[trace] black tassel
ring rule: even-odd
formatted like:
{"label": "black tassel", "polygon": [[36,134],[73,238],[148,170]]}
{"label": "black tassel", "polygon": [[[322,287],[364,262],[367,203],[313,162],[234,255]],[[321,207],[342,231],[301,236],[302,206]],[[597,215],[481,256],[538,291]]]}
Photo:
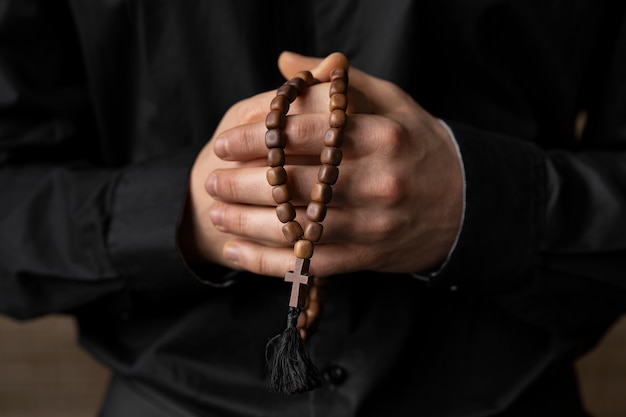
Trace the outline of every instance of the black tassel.
{"label": "black tassel", "polygon": [[318,369],[308,356],[304,342],[301,337],[297,324],[300,308],[290,307],[288,313],[287,327],[282,333],[272,338],[268,343],[266,349],[266,358],[268,366],[268,388],[273,391],[288,394],[303,393],[318,388],[322,385],[322,378]]}

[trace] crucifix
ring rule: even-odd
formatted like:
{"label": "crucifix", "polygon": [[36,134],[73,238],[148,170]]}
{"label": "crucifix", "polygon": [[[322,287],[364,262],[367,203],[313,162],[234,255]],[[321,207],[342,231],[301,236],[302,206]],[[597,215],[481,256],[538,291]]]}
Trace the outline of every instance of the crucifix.
{"label": "crucifix", "polygon": [[296,258],[296,261],[294,271],[290,271],[285,274],[284,280],[292,283],[291,294],[289,304],[290,307],[294,307],[299,309],[303,309],[305,305],[308,288],[313,278],[312,276],[308,274],[308,270],[310,262],[310,259]]}

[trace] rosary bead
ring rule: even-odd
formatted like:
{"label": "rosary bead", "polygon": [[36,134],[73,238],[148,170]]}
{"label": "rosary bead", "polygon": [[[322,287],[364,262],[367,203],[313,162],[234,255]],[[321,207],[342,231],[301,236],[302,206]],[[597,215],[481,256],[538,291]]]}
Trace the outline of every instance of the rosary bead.
{"label": "rosary bead", "polygon": [[287,97],[283,95],[276,95],[270,104],[270,110],[273,111],[278,111],[284,114],[287,114],[289,110],[290,104],[290,103]]}
{"label": "rosary bead", "polygon": [[303,230],[301,226],[298,222],[294,221],[288,221],[282,228],[283,233],[286,239],[291,242],[295,242],[299,240],[304,234]]}
{"label": "rosary bead", "polygon": [[295,78],[299,78],[303,79],[306,83],[308,87],[309,86],[313,85],[316,81],[311,72],[309,71],[301,71],[297,73],[296,73],[294,77]]}
{"label": "rosary bead", "polygon": [[290,103],[294,101],[297,97],[299,93],[297,87],[296,88],[293,84],[285,83],[278,88],[277,91],[276,95],[282,95],[286,96]]}
{"label": "rosary bead", "polygon": [[347,83],[348,81],[348,75],[346,69],[341,67],[339,67],[332,70],[330,76],[331,81],[333,80],[340,79]]}
{"label": "rosary bead", "polygon": [[297,258],[308,259],[312,257],[314,249],[314,245],[311,241],[303,239],[299,239],[301,240],[296,241],[294,245],[294,253]]}
{"label": "rosary bead", "polygon": [[313,242],[318,242],[321,238],[323,231],[323,224],[313,221],[308,223],[304,230],[304,238]]}
{"label": "rosary bead", "polygon": [[317,182],[319,183],[314,184],[311,190],[310,197],[312,201],[320,202],[326,204],[330,202],[332,198],[332,188],[330,185],[321,183]]}
{"label": "rosary bead", "polygon": [[345,111],[341,110],[333,110],[330,114],[329,119],[329,123],[330,127],[338,128],[342,128],[346,125],[347,117]]}
{"label": "rosary bead", "polygon": [[320,160],[322,164],[327,164],[337,166],[341,163],[342,157],[342,150],[336,147],[326,146],[321,152],[320,156]]}
{"label": "rosary bead", "polygon": [[341,147],[343,140],[343,134],[342,129],[338,128],[328,128],[325,134],[324,142],[325,146],[334,147]]}
{"label": "rosary bead", "polygon": [[287,173],[285,169],[281,166],[277,167],[273,167],[267,170],[266,175],[267,180],[270,185],[274,186],[284,184],[287,182]]}
{"label": "rosary bead", "polygon": [[267,130],[265,137],[265,143],[267,148],[284,148],[286,145],[286,138],[284,134],[283,130],[276,128]]}
{"label": "rosary bead", "polygon": [[318,181],[325,184],[334,185],[338,178],[338,168],[335,166],[327,164],[322,164],[319,169],[318,174]]}
{"label": "rosary bead", "polygon": [[346,111],[347,107],[347,98],[345,94],[341,94],[337,93],[339,94],[334,94],[330,97],[329,106],[330,111],[337,110],[339,110]]}
{"label": "rosary bead", "polygon": [[[273,147],[268,150],[268,165],[272,167],[281,166],[285,165],[285,155],[284,151],[283,147]],[[267,140],[267,134],[266,137]]]}
{"label": "rosary bead", "polygon": [[284,129],[286,122],[286,115],[280,111],[276,110],[271,110],[268,114],[266,118],[265,123],[267,129]]}
{"label": "rosary bead", "polygon": [[344,94],[347,92],[347,88],[346,83],[343,79],[339,78],[332,80],[330,85],[329,92],[329,96],[332,97],[332,95],[337,94]]}
{"label": "rosary bead", "polygon": [[272,195],[275,202],[275,203],[279,204],[287,202],[291,200],[291,194],[287,186],[287,184],[281,184],[283,185],[278,185],[273,187],[272,191]]}
{"label": "rosary bead", "polygon": [[308,218],[313,221],[318,222],[322,222],[326,216],[327,208],[326,204],[316,201],[312,201],[308,204],[306,213]]}
{"label": "rosary bead", "polygon": [[277,217],[281,223],[286,223],[295,219],[296,217],[296,211],[294,206],[290,202],[286,202],[277,205],[276,210]]}
{"label": "rosary bead", "polygon": [[299,77],[295,77],[287,81],[287,84],[291,85],[296,88],[298,95],[303,93],[306,89],[307,88],[307,84],[305,80]]}

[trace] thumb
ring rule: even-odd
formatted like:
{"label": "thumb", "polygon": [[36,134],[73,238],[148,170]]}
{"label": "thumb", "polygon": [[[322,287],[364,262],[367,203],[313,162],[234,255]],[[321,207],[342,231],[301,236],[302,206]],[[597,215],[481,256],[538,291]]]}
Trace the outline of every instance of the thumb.
{"label": "thumb", "polygon": [[326,82],[330,80],[330,72],[337,67],[342,67],[348,70],[349,66],[348,61],[344,54],[337,52],[330,54],[325,58],[309,57],[292,52],[286,51],[281,53],[278,59],[278,66],[281,73],[286,79],[292,78],[297,72],[307,70],[312,72],[313,76],[322,82]]}

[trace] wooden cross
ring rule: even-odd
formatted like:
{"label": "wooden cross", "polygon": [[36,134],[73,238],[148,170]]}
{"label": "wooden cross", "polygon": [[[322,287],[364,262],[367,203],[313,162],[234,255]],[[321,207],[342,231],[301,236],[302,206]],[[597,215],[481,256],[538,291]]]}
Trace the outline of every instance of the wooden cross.
{"label": "wooden cross", "polygon": [[310,262],[310,259],[296,258],[296,261],[294,271],[290,271],[285,274],[284,280],[292,283],[291,294],[289,304],[289,306],[303,309],[305,305],[308,287],[311,283],[313,277],[308,274],[308,270]]}

